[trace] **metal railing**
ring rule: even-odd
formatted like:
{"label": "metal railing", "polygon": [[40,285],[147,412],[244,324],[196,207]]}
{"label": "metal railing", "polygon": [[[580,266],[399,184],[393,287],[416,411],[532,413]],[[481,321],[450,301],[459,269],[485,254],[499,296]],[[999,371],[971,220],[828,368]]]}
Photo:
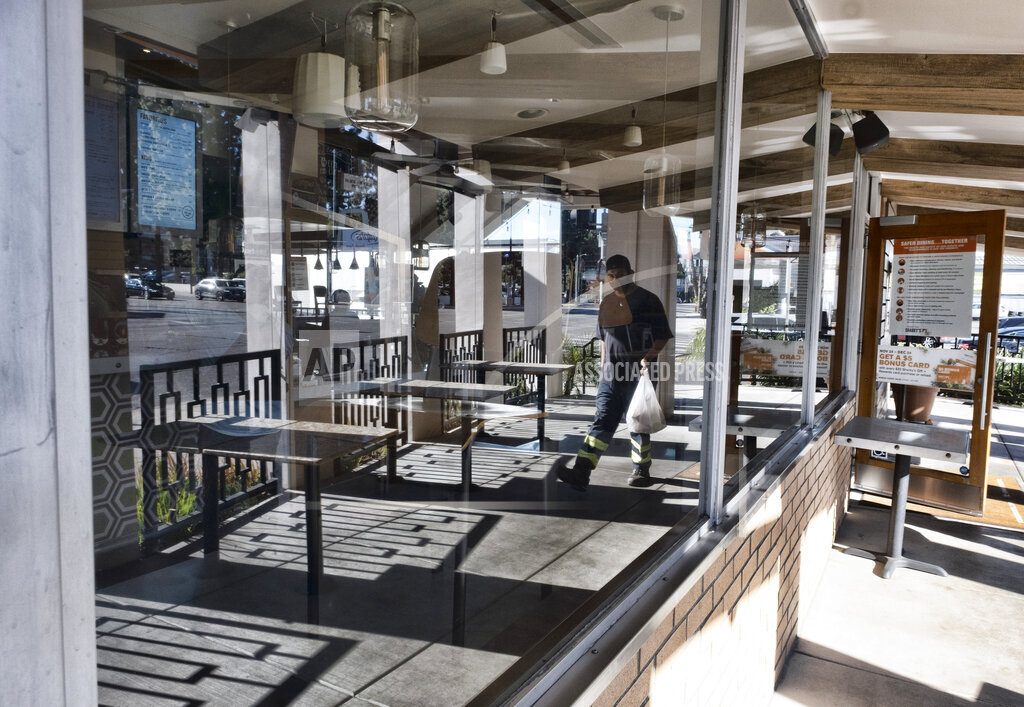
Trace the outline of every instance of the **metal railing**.
{"label": "metal railing", "polygon": [[[366,339],[352,344],[353,352],[352,367],[338,378],[338,382],[365,380],[380,378],[405,378],[408,374],[409,357],[407,336],[400,336]],[[351,391],[342,394],[335,404],[335,419],[336,423],[374,427],[390,427],[399,430],[401,443],[408,441],[408,426],[405,414],[388,407],[388,397]]]}
{"label": "metal railing", "polygon": [[[546,363],[546,330],[542,328],[530,327],[503,328],[503,360],[508,361],[538,363]],[[510,404],[525,405],[534,403],[536,396],[536,376],[527,376],[519,374],[504,374],[504,384],[515,386],[515,390],[506,395],[505,402]]]}
{"label": "metal railing", "polygon": [[[221,414],[246,417],[281,418],[282,384],[281,358],[278,349],[257,352],[140,366],[139,383],[141,433],[145,435],[159,425],[209,414]],[[144,552],[152,549],[158,539],[183,532],[200,521],[202,515],[201,456],[160,449],[158,442],[143,446],[141,473],[141,535]],[[278,493],[281,483],[275,465],[240,458],[226,458],[218,466],[220,495],[218,505],[221,510],[232,508],[254,496]]]}

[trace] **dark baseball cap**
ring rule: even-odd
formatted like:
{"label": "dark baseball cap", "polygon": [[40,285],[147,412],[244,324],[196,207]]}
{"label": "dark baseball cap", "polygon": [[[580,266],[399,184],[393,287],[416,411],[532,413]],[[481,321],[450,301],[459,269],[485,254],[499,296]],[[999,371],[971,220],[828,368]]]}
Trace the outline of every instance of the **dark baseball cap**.
{"label": "dark baseball cap", "polygon": [[606,271],[612,269],[621,269],[631,273],[633,272],[630,262],[626,256],[619,254],[609,256],[605,264]]}

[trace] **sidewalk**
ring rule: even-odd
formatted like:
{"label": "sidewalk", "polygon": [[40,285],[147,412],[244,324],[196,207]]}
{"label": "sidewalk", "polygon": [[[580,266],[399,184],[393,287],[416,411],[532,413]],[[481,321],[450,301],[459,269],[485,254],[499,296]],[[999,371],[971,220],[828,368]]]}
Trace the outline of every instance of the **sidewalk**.
{"label": "sidewalk", "polygon": [[888,509],[853,501],[830,554],[822,580],[809,607],[802,607],[797,642],[771,703],[772,707],[799,705],[881,706],[990,704],[995,705],[1024,705],[1024,532],[933,517],[922,513],[907,513],[905,555],[944,567],[950,575],[945,578],[901,568],[888,581],[879,577],[879,565],[841,552],[847,546],[878,550],[886,545]]}

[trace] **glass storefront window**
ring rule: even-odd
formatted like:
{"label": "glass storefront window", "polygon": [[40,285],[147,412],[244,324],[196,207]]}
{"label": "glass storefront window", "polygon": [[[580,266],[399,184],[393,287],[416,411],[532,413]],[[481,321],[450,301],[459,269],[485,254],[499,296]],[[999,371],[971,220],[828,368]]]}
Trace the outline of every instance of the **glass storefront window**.
{"label": "glass storefront window", "polygon": [[[145,3],[87,12],[90,327],[92,386],[109,392],[109,408],[97,411],[96,520],[99,610],[171,613],[201,634],[256,644],[284,670],[384,704],[413,698],[457,704],[502,693],[537,668],[537,658],[574,635],[595,607],[614,595],[696,521],[705,353],[709,170],[705,146],[712,137],[717,1],[697,5],[668,26],[647,6],[599,1],[581,21],[560,28],[533,12],[501,26],[509,57],[507,74],[495,77],[477,70],[491,9],[460,3],[458,28],[444,9],[413,6],[403,10],[402,42],[384,48],[391,29],[382,15],[365,27],[394,66],[415,67],[407,52],[419,51],[417,81],[391,87],[363,50],[344,70],[363,95],[347,94],[336,120],[328,102],[303,94],[324,129],[295,121],[291,106],[296,59],[322,49],[344,56],[345,17],[310,17],[304,6],[262,1],[231,30],[204,5],[188,5],[182,22]],[[786,222],[756,248],[735,243],[734,404],[782,412],[801,387],[800,376],[742,365],[749,348],[799,343],[805,280],[800,228]],[[602,338],[607,356],[648,357],[667,425],[648,436],[632,435],[609,410],[626,406],[632,387],[601,376]],[[643,213],[644,163],[664,151],[681,166],[678,216]],[[385,123],[334,126],[354,99],[377,110],[390,106],[394,132],[366,130]],[[113,668],[104,690],[171,692],[161,676],[143,675],[143,688]],[[160,657],[171,638],[127,631],[135,653]],[[256,694],[281,696],[284,680],[264,675],[247,684]],[[734,433],[727,461],[731,477],[751,454]],[[215,663],[220,652],[200,639],[193,658]],[[215,688],[201,680],[187,688],[198,701]],[[585,50],[564,50],[566,33]],[[656,60],[668,74],[640,70]]]}

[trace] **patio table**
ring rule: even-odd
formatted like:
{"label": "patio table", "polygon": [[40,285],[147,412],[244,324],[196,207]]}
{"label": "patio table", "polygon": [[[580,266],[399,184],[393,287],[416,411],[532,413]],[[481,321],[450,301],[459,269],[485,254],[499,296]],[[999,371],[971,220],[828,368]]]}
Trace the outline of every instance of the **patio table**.
{"label": "patio table", "polygon": [[908,558],[902,555],[906,509],[908,498],[911,456],[938,459],[966,464],[969,445],[969,432],[918,423],[866,417],[855,417],[834,435],[835,444],[874,451],[884,451],[894,455],[894,473],[888,542],[886,553],[875,553],[856,548],[847,548],[846,554],[884,562],[882,577],[888,579],[899,568],[909,568],[945,577],[948,572],[936,565]]}
{"label": "patio table", "polygon": [[300,464],[304,467],[307,551],[307,589],[309,594],[318,594],[323,571],[321,498],[319,472],[324,464],[355,458],[381,447],[387,450],[387,479],[395,479],[397,430],[269,418],[234,417],[207,415],[157,425],[148,430],[139,430],[125,437],[123,441],[134,446],[202,455],[203,513],[203,549],[206,554],[219,552],[218,517],[219,481],[217,457],[236,457],[269,462]]}
{"label": "patio table", "polygon": [[[783,432],[799,422],[799,413],[792,410],[781,410],[768,408],[746,407],[727,407],[726,430],[727,434],[743,437],[744,456],[749,460],[758,453],[757,437],[777,437]],[[701,431],[703,424],[702,416],[698,416],[691,421],[688,427],[691,431]]]}
{"label": "patio table", "polygon": [[537,381],[537,409],[539,413],[537,417],[537,436],[539,448],[543,449],[545,438],[544,428],[546,416],[546,380],[548,376],[563,373],[573,369],[573,364],[542,363],[536,362],[517,362],[468,359],[454,362],[453,367],[479,371],[496,371],[504,374],[525,375],[534,376]]}

